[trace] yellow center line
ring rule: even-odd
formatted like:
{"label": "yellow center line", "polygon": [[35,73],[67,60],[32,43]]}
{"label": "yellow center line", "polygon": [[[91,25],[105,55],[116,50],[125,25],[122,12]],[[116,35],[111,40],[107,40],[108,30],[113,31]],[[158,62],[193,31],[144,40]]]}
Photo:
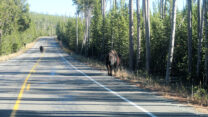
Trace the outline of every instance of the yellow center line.
{"label": "yellow center line", "polygon": [[[37,61],[30,71],[23,84],[19,93],[18,97],[14,106],[11,114],[10,117],[15,117],[16,113],[17,109],[18,110],[20,102],[21,102],[21,99],[24,92],[25,87],[26,87],[28,79],[30,78],[31,74],[35,72],[35,69],[41,60],[42,56],[43,58],[44,52],[39,59]],[[27,88],[29,91],[30,84],[28,84]]]}
{"label": "yellow center line", "polygon": [[30,84],[28,84],[26,89],[28,92],[30,88]]}

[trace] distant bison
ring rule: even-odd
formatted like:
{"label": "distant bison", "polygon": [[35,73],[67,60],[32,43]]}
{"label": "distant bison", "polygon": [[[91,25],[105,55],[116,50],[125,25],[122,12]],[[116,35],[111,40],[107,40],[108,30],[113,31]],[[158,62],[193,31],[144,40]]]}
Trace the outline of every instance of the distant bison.
{"label": "distant bison", "polygon": [[114,70],[115,74],[118,70],[119,65],[120,67],[120,59],[116,51],[114,50],[112,50],[107,54],[106,59],[106,66],[108,71],[108,75],[112,76],[112,70]]}
{"label": "distant bison", "polygon": [[42,53],[44,50],[43,46],[40,46],[40,52]]}
{"label": "distant bison", "polygon": [[24,47],[26,47],[26,43],[23,43]]}

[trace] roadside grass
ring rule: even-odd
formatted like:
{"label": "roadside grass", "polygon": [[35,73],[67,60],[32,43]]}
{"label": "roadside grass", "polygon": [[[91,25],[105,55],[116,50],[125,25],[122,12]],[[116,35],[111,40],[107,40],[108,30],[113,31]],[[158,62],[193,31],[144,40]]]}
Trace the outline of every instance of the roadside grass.
{"label": "roadside grass", "polygon": [[[135,72],[131,72],[126,69],[123,68],[120,70],[115,74],[114,72],[113,74],[115,78],[123,80],[139,87],[143,89],[149,90],[153,92],[154,94],[170,99],[178,101],[189,106],[193,106],[197,111],[205,113],[208,113],[208,95],[205,89],[198,87],[194,87],[194,92],[192,96],[191,90],[192,92],[191,86],[186,86],[181,82],[177,82],[171,83],[168,85],[166,85],[164,77],[158,76],[147,76],[145,72],[139,71]],[[64,51],[71,55],[72,56],[77,60],[84,63],[89,66],[95,68],[99,70],[106,71],[107,74],[107,70],[105,64],[105,63],[98,60],[92,58],[88,58],[84,56],[77,54],[74,52],[64,47],[63,46],[60,41],[57,40]]]}

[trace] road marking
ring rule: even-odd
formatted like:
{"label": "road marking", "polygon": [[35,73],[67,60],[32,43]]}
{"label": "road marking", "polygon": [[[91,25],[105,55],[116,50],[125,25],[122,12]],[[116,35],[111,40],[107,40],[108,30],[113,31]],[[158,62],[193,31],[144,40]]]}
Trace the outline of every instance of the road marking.
{"label": "road marking", "polygon": [[59,56],[61,56],[66,63],[71,66],[76,70],[82,74],[95,83],[101,87],[102,87],[111,93],[115,95],[121,99],[127,102],[138,109],[144,112],[151,117],[157,117],[157,116],[147,110],[136,104],[130,100],[122,96],[116,92],[108,88],[95,80],[83,72],[81,71],[73,65],[67,60],[66,60],[62,54],[59,54]]}
{"label": "road marking", "polygon": [[30,88],[30,84],[28,84],[26,89],[28,92]]}
{"label": "road marking", "polygon": [[37,71],[33,69],[32,71],[31,69],[31,73],[35,73]]}
{"label": "road marking", "polygon": [[27,84],[28,79],[30,78],[31,74],[35,72],[35,69],[41,60],[42,56],[43,58],[44,53],[42,54],[41,55],[41,56],[37,61],[30,71],[23,84],[20,90],[18,97],[14,106],[11,114],[10,117],[15,117],[17,111],[19,107],[19,105],[21,101],[21,99],[23,95],[23,94],[26,86],[26,84],[27,86],[27,88],[25,89],[28,89],[28,86],[30,87],[30,84],[28,84],[28,85]]}

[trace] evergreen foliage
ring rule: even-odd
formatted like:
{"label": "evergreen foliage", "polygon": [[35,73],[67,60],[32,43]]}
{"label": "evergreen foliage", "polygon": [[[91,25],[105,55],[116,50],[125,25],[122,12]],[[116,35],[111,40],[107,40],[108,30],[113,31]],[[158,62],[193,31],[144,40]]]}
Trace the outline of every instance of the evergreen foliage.
{"label": "evergreen foliage", "polygon": [[[103,26],[103,21],[101,5],[101,0],[93,0],[90,6],[92,10],[91,21],[91,25],[89,31],[89,48],[87,49],[88,57],[92,57],[98,59],[105,55],[101,55],[102,51],[106,54],[109,50],[114,49],[118,52],[122,60],[122,64],[124,67],[128,67],[129,61],[129,17],[128,4],[124,0],[120,0],[120,2],[115,8],[113,4],[107,12],[106,10],[105,22]],[[171,24],[172,0],[165,0],[163,18],[161,18],[160,13],[159,7],[160,3],[154,2],[154,11],[150,11],[150,33],[151,37],[150,42],[151,53],[150,70],[151,74],[159,76],[165,76],[166,65],[168,56],[168,51],[169,43],[171,32]],[[191,82],[191,80],[188,71],[188,48],[187,11],[186,7],[181,10],[177,10],[176,26],[175,47],[173,60],[171,72],[170,76],[173,78],[180,78],[180,81]],[[200,69],[200,78],[195,78],[196,76],[197,50],[197,33],[197,6],[196,2],[193,2],[192,7],[192,56],[192,76],[195,80],[197,85],[203,80],[204,74],[205,48],[203,43],[202,47],[202,61]],[[62,22],[57,25],[57,30],[56,30],[58,38],[64,42],[70,49],[75,51],[76,47],[75,45],[76,37],[76,27],[75,18],[69,18],[66,22]],[[145,71],[145,58],[146,54],[145,39],[145,27],[143,19],[142,10],[140,10],[141,41],[141,48],[140,69],[136,69],[135,66],[133,71]],[[85,28],[84,22],[86,18],[79,18],[79,53],[81,53],[81,46],[83,41]],[[134,48],[133,63],[136,64],[136,47],[137,37],[136,33],[137,19],[136,12],[134,9],[134,35],[133,39],[134,43]],[[83,9],[83,7],[88,2],[77,4],[76,0],[75,3],[78,7],[78,9]],[[103,31],[105,37],[104,43],[102,41],[103,37]],[[104,51],[102,49],[102,44],[104,44]]]}
{"label": "evergreen foliage", "polygon": [[36,32],[36,28],[34,23],[31,19],[29,11],[29,6],[26,2],[25,0],[1,0],[0,3],[0,28],[2,35],[1,33],[2,36],[0,40],[0,54],[2,55],[11,53],[16,52],[25,44],[23,43],[27,43],[32,41],[38,36]]}
{"label": "evergreen foliage", "polygon": [[30,13],[29,10],[29,6],[26,2],[26,0],[0,0],[0,31],[1,35],[0,40],[0,55],[10,54],[11,53],[16,52],[27,43],[34,41],[37,37],[44,35],[55,35],[56,33],[56,25],[59,21],[63,20],[63,18],[58,16],[42,15],[44,14]]}

